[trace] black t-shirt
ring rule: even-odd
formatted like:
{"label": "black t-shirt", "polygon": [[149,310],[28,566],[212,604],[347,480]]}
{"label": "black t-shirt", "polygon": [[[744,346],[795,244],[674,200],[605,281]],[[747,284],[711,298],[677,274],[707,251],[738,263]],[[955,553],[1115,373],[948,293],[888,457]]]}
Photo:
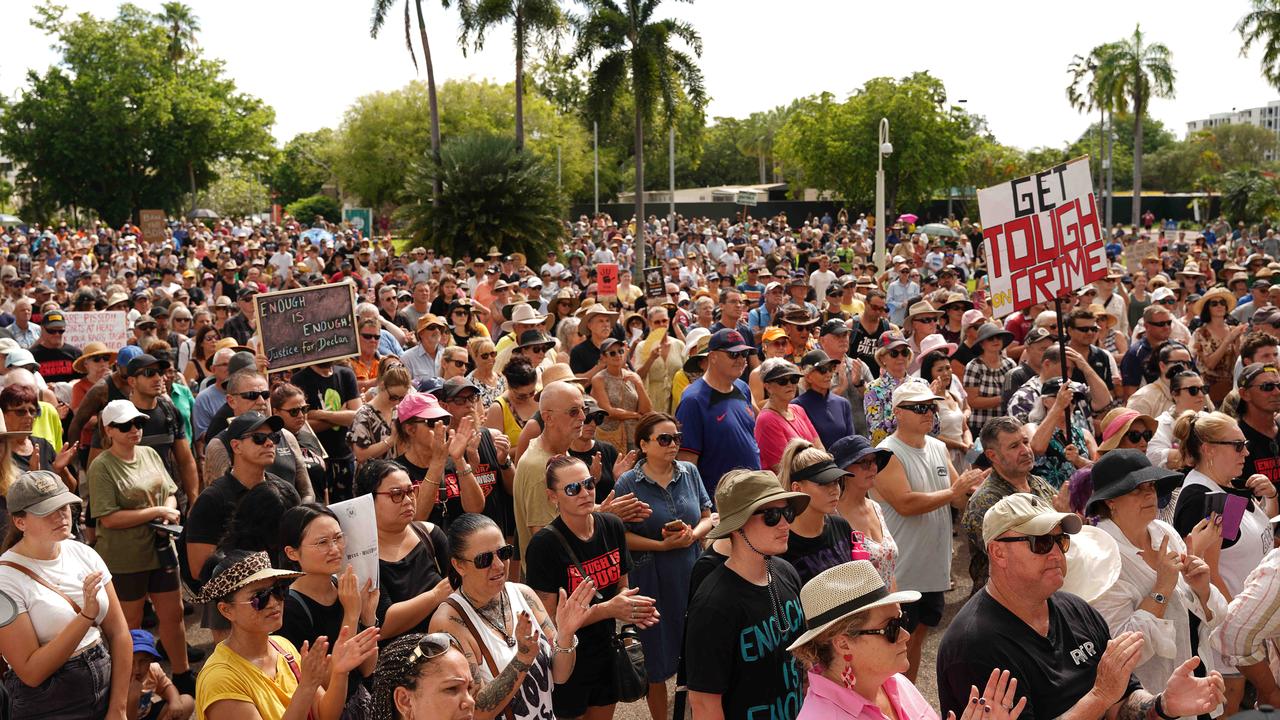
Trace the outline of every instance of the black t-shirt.
{"label": "black t-shirt", "polygon": [[573,347],[570,352],[570,367],[575,374],[580,375],[587,373],[595,367],[599,361],[601,353],[599,349],[588,337]]}
{"label": "black t-shirt", "polygon": [[[1087,363],[1101,378],[1108,387],[1113,387],[1112,362],[1107,352],[1096,346],[1090,345],[1087,359]],[[1086,379],[1082,370],[1073,368],[1071,378],[1074,382],[1085,383]]]}
{"label": "black t-shirt", "polygon": [[40,343],[36,343],[30,349],[33,356],[39,366],[40,375],[49,383],[66,382],[79,378],[80,374],[75,371],[72,364],[80,355],[80,349],[66,344],[59,348],[49,348]]}
{"label": "black t-shirt", "polygon": [[[335,364],[332,368],[332,374],[324,378],[309,367],[295,372],[292,378],[293,384],[302,389],[311,408],[333,411],[341,411],[346,403],[359,397],[357,382],[354,372],[350,367]],[[340,426],[335,426],[329,429],[315,432],[330,459],[335,460],[348,460],[353,457],[353,453],[346,439],[348,428]]]}
{"label": "black t-shirt", "polygon": [[597,480],[595,492],[597,503],[601,503],[614,488],[616,480],[613,474],[613,467],[619,456],[619,450],[610,443],[595,439],[593,448],[588,451],[576,451],[570,447],[568,454],[581,460],[591,468],[595,453],[599,452],[601,459],[601,473]]}
{"label": "black t-shirt", "polygon": [[[411,531],[417,533],[420,541],[406,556],[395,562],[379,561],[379,582],[380,594],[376,614],[379,625],[383,624],[390,605],[407,600],[434,589],[445,576],[449,560],[448,541],[442,529],[433,524],[428,531],[421,523],[415,522],[411,525]],[[405,633],[427,632],[430,619],[429,615],[414,627],[407,629]],[[382,641],[389,641],[394,638],[386,637]]]}
{"label": "black t-shirt", "polygon": [[[240,501],[249,490],[228,471],[226,474],[216,479],[200,494],[191,510],[186,522],[184,532],[186,542],[209,544],[217,544],[228,526]],[[296,506],[302,502],[292,484],[288,483],[268,473],[266,482],[278,483],[285,496],[291,498],[290,506]]]}
{"label": "black t-shirt", "polygon": [[206,427],[205,436],[207,443],[207,439],[216,437],[228,428],[230,420],[234,417],[233,412],[229,405],[224,403],[217,411]]}
{"label": "black t-shirt", "polygon": [[798,535],[792,530],[789,535],[787,552],[779,556],[788,561],[799,574],[802,585],[821,572],[837,565],[851,561],[852,543],[852,529],[848,521],[838,515],[825,515],[823,529],[818,536],[810,538]]}
{"label": "black t-shirt", "polygon": [[324,605],[312,598],[296,590],[291,589],[285,599],[282,625],[278,634],[289,640],[295,647],[300,648],[303,642],[314,644],[318,636],[336,638],[341,629],[344,612],[341,602],[336,600],[330,605]]}
{"label": "black t-shirt", "polygon": [[695,562],[690,577],[690,584],[689,599],[691,600],[705,579],[714,571],[727,562],[728,557],[715,551],[714,543],[707,546]]}
{"label": "black t-shirt", "polygon": [[980,353],[978,349],[967,345],[962,342],[957,345],[957,350],[952,354],[951,358],[954,362],[958,362],[962,365],[967,365],[970,361],[979,356]]}
{"label": "black t-shirt", "polygon": [[[477,451],[481,462],[471,468],[486,498],[483,513],[504,528],[505,506],[510,504],[508,495],[502,486],[499,474],[497,454],[489,428],[482,428],[481,438]],[[453,462],[450,458],[446,463],[441,483],[437,487],[437,499],[427,519],[440,527],[447,529],[452,520],[465,512],[461,502],[460,479]],[[428,470],[413,463],[404,454],[396,458],[396,462],[404,466],[413,484],[420,485],[426,480]],[[429,485],[418,488],[419,503],[431,500]]]}
{"label": "black t-shirt", "polygon": [[[1241,477],[1246,479],[1257,472],[1266,475],[1274,483],[1280,483],[1280,443],[1274,435],[1280,435],[1277,431],[1271,437],[1259,431],[1242,419],[1238,424],[1246,439],[1248,452]],[[1278,429],[1273,427],[1273,432]]]}
{"label": "black t-shirt", "polygon": [[[626,545],[625,526],[615,515],[594,512],[595,530],[591,539],[584,542],[565,526],[559,515],[551,523],[565,538],[584,571],[591,576],[599,595],[591,604],[607,602],[621,590],[621,579],[629,573],[632,562]],[[571,594],[583,579],[561,543],[549,529],[544,527],[530,539],[524,559],[527,584],[535,591],[552,594],[562,589]],[[605,646],[614,634],[615,628],[613,619],[605,619],[579,629],[578,636],[580,642],[596,652]]]}
{"label": "black t-shirt", "polygon": [[[1048,599],[1049,629],[1047,637],[1042,636],[994,599],[983,589],[970,598],[956,616],[942,638],[937,657],[938,696],[943,716],[949,711],[961,713],[967,705],[971,686],[983,687],[993,668],[1002,668],[1018,679],[1018,693],[1028,700],[1021,718],[1047,720],[1063,715],[1093,687],[1098,664],[1111,636],[1106,620],[1082,599],[1069,593],[1057,592]],[[1125,696],[1142,687],[1131,674]]]}
{"label": "black t-shirt", "polygon": [[31,469],[30,458],[34,456],[38,457],[40,469],[51,470],[57,455],[52,446],[47,440],[33,436],[29,436],[33,446],[32,456],[21,456],[14,451],[11,456],[18,472],[25,472]]}
{"label": "black t-shirt", "polygon": [[848,356],[862,361],[869,369],[873,378],[878,378],[880,374],[879,366],[875,359],[874,355],[880,336],[889,329],[889,322],[882,318],[879,325],[875,331],[869,332],[864,328],[860,320],[860,316],[856,316],[852,319]]}
{"label": "black t-shirt", "polygon": [[726,566],[717,567],[704,579],[690,603],[687,615],[684,652],[688,690],[720,695],[725,720],[744,720],[765,717],[775,720],[795,720],[803,698],[800,667],[786,649],[804,630],[804,616],[799,597],[801,581],[794,568],[784,561],[775,559],[771,562],[773,591],[780,606],[775,608],[769,589],[747,581]]}

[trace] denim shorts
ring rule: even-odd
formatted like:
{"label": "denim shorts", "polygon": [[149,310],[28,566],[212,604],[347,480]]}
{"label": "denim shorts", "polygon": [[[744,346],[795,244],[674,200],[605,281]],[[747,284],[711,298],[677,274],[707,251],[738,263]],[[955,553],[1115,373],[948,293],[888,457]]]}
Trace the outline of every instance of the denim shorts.
{"label": "denim shorts", "polygon": [[12,670],[5,677],[5,686],[10,697],[11,717],[35,720],[79,720],[103,717],[107,712],[110,686],[111,662],[106,643],[99,642],[67,661],[40,685],[33,687],[25,685]]}

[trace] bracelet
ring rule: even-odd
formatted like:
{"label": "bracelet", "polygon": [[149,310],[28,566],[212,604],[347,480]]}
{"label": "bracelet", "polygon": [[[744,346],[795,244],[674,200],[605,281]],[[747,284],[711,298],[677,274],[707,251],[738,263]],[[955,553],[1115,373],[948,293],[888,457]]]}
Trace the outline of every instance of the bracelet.
{"label": "bracelet", "polygon": [[82,612],[81,612],[77,614],[81,617],[88,620],[92,623],[96,623],[96,618],[86,615]]}
{"label": "bracelet", "polygon": [[1164,720],[1177,720],[1177,716],[1173,716],[1167,715],[1164,711],[1162,701],[1162,693],[1156,695],[1155,699],[1154,708],[1156,715]]}
{"label": "bracelet", "polygon": [[559,654],[570,654],[576,651],[579,641],[575,633],[573,637],[573,642],[571,647],[567,648],[563,648],[559,646],[558,642],[553,645],[553,652]]}

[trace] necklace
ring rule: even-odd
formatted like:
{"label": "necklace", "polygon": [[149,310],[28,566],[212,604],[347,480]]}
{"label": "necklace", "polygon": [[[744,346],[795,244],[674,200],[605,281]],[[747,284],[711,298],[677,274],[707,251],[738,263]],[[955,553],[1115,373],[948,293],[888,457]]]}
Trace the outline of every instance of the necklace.
{"label": "necklace", "polygon": [[498,617],[495,621],[485,609],[479,606],[459,588],[459,592],[485,623],[494,629],[502,637],[509,648],[516,647],[516,640],[513,633],[509,635],[506,628],[507,606],[506,592],[505,588],[499,592],[498,601]]}

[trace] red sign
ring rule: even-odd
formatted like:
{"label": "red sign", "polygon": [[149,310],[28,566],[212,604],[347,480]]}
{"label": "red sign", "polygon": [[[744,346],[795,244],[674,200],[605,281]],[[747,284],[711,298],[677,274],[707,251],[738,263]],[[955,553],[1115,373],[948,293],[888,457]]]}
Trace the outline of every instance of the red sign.
{"label": "red sign", "polygon": [[618,286],[619,276],[619,268],[617,264],[613,263],[604,263],[596,266],[597,276],[597,296],[616,295]]}

